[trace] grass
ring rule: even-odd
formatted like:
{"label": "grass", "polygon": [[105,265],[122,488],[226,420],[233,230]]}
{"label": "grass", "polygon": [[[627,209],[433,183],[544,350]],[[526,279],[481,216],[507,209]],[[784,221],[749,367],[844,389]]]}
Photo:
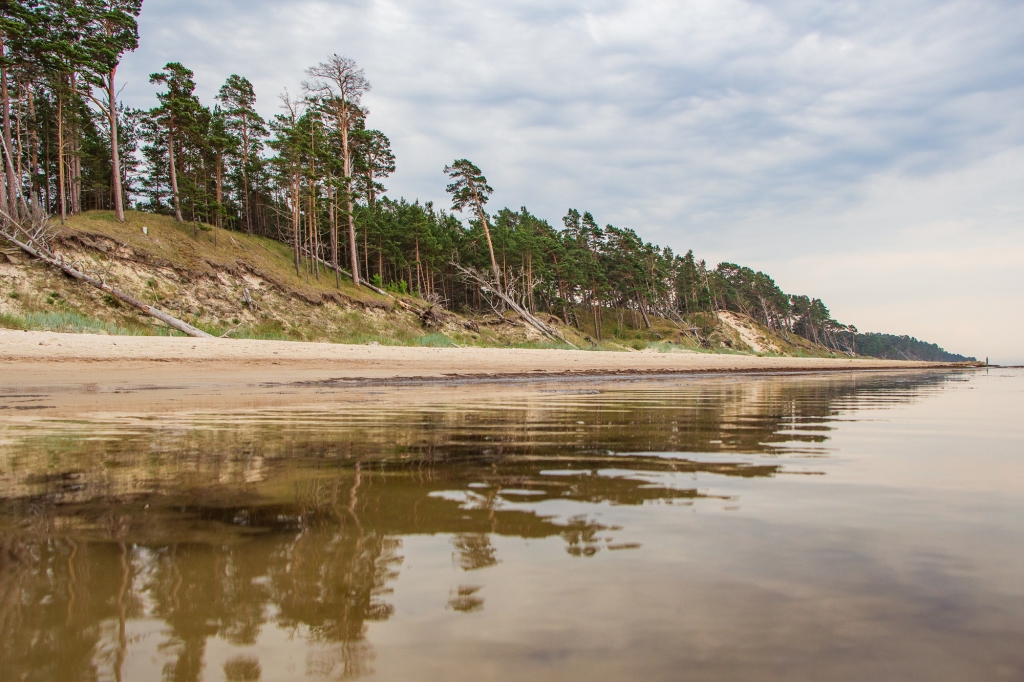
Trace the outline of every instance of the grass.
{"label": "grass", "polygon": [[[91,211],[83,215],[70,217],[67,230],[103,235],[135,251],[149,254],[155,262],[161,262],[193,276],[214,276],[218,270],[232,269],[240,265],[272,278],[285,288],[314,296],[337,291],[352,299],[364,301],[380,301],[381,297],[365,288],[357,288],[342,277],[339,289],[335,285],[335,277],[320,266],[319,277],[305,272],[296,275],[290,247],[272,239],[201,225],[197,234],[191,223],[176,223],[172,217],[126,210],[126,223],[118,223],[110,211]],[[148,227],[148,234],[143,234],[142,227]]]}
{"label": "grass", "polygon": [[20,316],[6,313],[0,313],[0,327],[11,329],[76,333],[97,333],[113,335],[131,335],[136,336],[153,334],[148,328],[128,328],[106,321],[72,312],[31,312]]}
{"label": "grass", "polygon": [[[528,341],[524,342],[513,342],[504,347],[523,349],[549,349],[572,350],[572,347],[562,342],[540,341]],[[585,350],[588,348],[576,348]]]}
{"label": "grass", "polygon": [[446,335],[437,333],[433,333],[422,336],[418,339],[416,345],[430,347],[436,347],[440,348],[449,347],[454,347],[456,344]]}

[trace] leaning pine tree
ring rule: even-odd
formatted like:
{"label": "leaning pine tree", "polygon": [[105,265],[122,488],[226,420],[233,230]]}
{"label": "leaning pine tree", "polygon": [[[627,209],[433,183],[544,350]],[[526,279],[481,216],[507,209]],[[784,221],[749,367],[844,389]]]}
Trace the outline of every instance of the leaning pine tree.
{"label": "leaning pine tree", "polygon": [[495,281],[499,290],[502,290],[501,281],[501,272],[497,264],[487,218],[483,208],[493,190],[488,184],[485,177],[477,166],[467,159],[458,159],[450,166],[445,167],[444,172],[455,181],[447,186],[447,192],[452,195],[452,208],[456,211],[462,211],[468,206],[473,207],[483,228],[487,242]]}

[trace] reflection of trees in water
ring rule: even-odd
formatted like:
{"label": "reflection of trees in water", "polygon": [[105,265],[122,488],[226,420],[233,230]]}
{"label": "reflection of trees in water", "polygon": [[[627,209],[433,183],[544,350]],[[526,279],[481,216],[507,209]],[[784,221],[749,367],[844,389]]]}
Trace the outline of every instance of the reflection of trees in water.
{"label": "reflection of trees in water", "polygon": [[600,548],[598,533],[608,528],[588,521],[585,516],[577,516],[570,519],[565,529],[561,534],[567,544],[567,552],[573,556],[593,556]]}
{"label": "reflection of trees in water", "polygon": [[0,669],[12,679],[43,680],[76,679],[92,669],[94,661],[100,660],[108,670],[120,670],[126,645],[123,627],[127,620],[141,614],[141,605],[135,594],[124,588],[132,570],[126,548],[119,543],[96,544],[51,538],[7,537],[3,541],[6,551],[0,564]]}
{"label": "reflection of trees in water", "polygon": [[249,656],[237,656],[226,662],[223,668],[225,677],[228,682],[254,682],[260,679],[262,672],[262,668],[257,658]]}
{"label": "reflection of trees in water", "polygon": [[[162,674],[169,680],[197,680],[207,663],[207,644],[215,636],[239,647],[254,645],[268,622],[313,643],[306,672],[340,679],[368,673],[373,651],[366,639],[367,623],[389,619],[394,609],[387,600],[398,574],[402,536],[416,534],[450,536],[456,565],[465,572],[484,569],[500,562],[492,539],[495,534],[533,538],[562,537],[570,554],[587,557],[600,549],[599,536],[617,530],[577,516],[563,523],[534,513],[522,500],[564,500],[637,504],[656,499],[694,499],[696,492],[651,484],[651,472],[711,471],[736,476],[770,476],[777,467],[622,457],[566,458],[514,458],[505,464],[456,462],[419,466],[401,462],[389,467],[284,470],[264,486],[222,487],[76,504],[48,502],[37,497],[19,507],[9,500],[5,510],[24,520],[35,513],[38,525],[34,532],[3,533],[3,569],[0,573],[0,631],[3,667],[48,679],[76,679],[97,667],[114,672],[122,666],[129,640],[124,625],[133,618],[158,619],[167,625],[159,651],[168,659]],[[466,613],[484,608],[479,586],[460,586],[447,605],[454,611]],[[250,660],[236,659],[224,673],[240,680],[260,669]],[[543,472],[572,463],[572,476],[549,476]],[[597,470],[613,463],[619,470],[614,477],[598,475]],[[453,491],[465,493],[459,500],[436,495]],[[629,466],[646,477],[629,478]]]}
{"label": "reflection of trees in water", "polygon": [[[372,652],[365,638],[366,622],[389,618],[392,606],[382,601],[397,560],[398,539],[373,537],[355,538],[309,530],[292,537],[262,538],[220,546],[185,543],[159,548],[126,547],[127,581],[122,580],[120,544],[107,542],[71,542],[63,539],[19,540],[29,559],[9,562],[0,575],[0,653],[0,666],[11,679],[72,680],[112,673],[118,680],[128,644],[124,628],[128,619],[143,617],[160,619],[168,628],[158,649],[168,660],[163,669],[164,680],[201,680],[209,638],[219,637],[239,646],[255,644],[261,629],[269,620],[318,644],[308,660],[309,672],[339,680],[368,673]],[[229,679],[250,679],[260,668],[258,658],[235,657],[224,669]],[[122,583],[129,587],[119,594]]]}
{"label": "reflection of trees in water", "polygon": [[483,588],[481,586],[461,585],[452,591],[447,607],[452,610],[463,613],[472,613],[482,610],[484,603],[484,599],[476,594]]}
{"label": "reflection of trees in water", "polygon": [[42,485],[72,501],[84,487],[107,486],[108,495],[158,489],[165,482],[206,488],[213,484],[260,480],[272,475],[280,461],[363,460],[431,461],[515,455],[587,454],[608,452],[713,452],[780,453],[819,448],[828,439],[829,423],[841,410],[911,401],[930,388],[959,378],[957,374],[924,373],[900,375],[844,375],[831,377],[699,380],[688,383],[597,384],[595,394],[564,394],[545,389],[513,387],[492,403],[482,398],[470,404],[406,408],[363,404],[263,411],[252,414],[195,415],[175,421],[149,419],[104,426],[105,440],[95,439],[94,426],[52,423],[41,429],[5,429],[2,435],[12,456],[0,463],[0,475],[23,484]]}
{"label": "reflection of trees in water", "polygon": [[[692,501],[698,491],[659,483],[658,476],[699,472],[748,477],[774,475],[777,466],[616,455],[612,453],[709,451],[782,452],[823,442],[830,417],[852,405],[907,401],[946,379],[939,374],[915,377],[714,382],[568,396],[532,393],[505,406],[356,413],[342,418],[324,411],[261,415],[233,427],[221,419],[173,428],[132,426],[104,441],[82,441],[68,436],[18,439],[9,447],[0,517],[0,666],[15,679],[79,679],[122,670],[130,640],[127,624],[135,618],[156,618],[166,624],[166,679],[195,680],[201,675],[212,636],[240,647],[253,645],[268,622],[313,642],[306,672],[343,679],[368,673],[373,651],[366,639],[367,624],[392,616],[388,599],[401,559],[401,536],[413,534],[450,535],[457,567],[471,572],[500,561],[491,539],[497,534],[530,538],[561,537],[571,556],[596,555],[616,530],[579,516],[563,522],[537,515],[530,505],[548,500],[637,505],[656,500]],[[480,585],[461,585],[449,595],[448,607],[460,613],[484,608]],[[258,679],[260,660],[237,655],[223,666],[227,679]],[[337,459],[361,463],[338,467]]]}
{"label": "reflection of trees in water", "polygon": [[462,533],[454,536],[452,543],[454,547],[456,560],[460,568],[465,571],[477,570],[494,566],[499,562],[496,549],[491,542],[490,535],[483,533]]}

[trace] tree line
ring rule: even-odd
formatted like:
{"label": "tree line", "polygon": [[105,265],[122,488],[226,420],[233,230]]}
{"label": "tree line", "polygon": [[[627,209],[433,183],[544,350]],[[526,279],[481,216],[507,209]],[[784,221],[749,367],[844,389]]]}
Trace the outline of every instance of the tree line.
{"label": "tree line", "polygon": [[651,328],[651,316],[667,319],[704,344],[720,310],[740,311],[782,336],[797,335],[834,351],[855,352],[856,328],[836,322],[821,299],[784,293],[767,274],[727,262],[711,267],[703,260],[646,242],[633,229],[598,224],[591,213],[570,209],[556,227],[524,208],[486,212],[492,190],[480,168],[465,158],[443,168],[450,180],[451,209],[386,197],[385,181],[397,164],[386,134],[370,126],[370,112],[361,102],[371,85],[355,61],[335,54],[308,69],[298,92],[279,95],[279,113],[266,121],[257,110],[254,86],[242,75],[229,75],[211,103],[200,102],[192,70],[173,61],[149,77],[160,89],[151,109],[130,108],[118,101],[117,69],[123,55],[139,46],[137,24],[142,0],[9,0],[0,3],[0,105],[2,109],[4,220],[36,211],[64,219],[90,209],[108,209],[121,221],[126,207],[168,215],[183,223],[206,223],[291,244],[296,272],[306,277],[350,278],[352,282],[412,294],[456,310],[502,312],[508,303],[530,312],[551,314],[601,340],[610,320],[613,330]]}

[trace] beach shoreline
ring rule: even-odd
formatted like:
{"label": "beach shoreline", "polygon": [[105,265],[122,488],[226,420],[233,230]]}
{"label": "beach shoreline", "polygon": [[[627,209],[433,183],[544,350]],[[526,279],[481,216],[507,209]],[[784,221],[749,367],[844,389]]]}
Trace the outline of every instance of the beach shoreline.
{"label": "beach shoreline", "polygon": [[517,379],[647,376],[704,373],[764,372],[771,373],[950,368],[967,367],[961,364],[882,360],[871,358],[809,358],[678,352],[607,352],[574,350],[499,348],[447,348],[329,344],[303,342],[135,336],[113,336],[0,330],[0,390],[9,391],[31,386],[94,384],[98,389],[120,385],[189,384],[235,384],[241,386],[320,385],[343,384],[347,382],[372,383],[485,380],[507,381]]}

